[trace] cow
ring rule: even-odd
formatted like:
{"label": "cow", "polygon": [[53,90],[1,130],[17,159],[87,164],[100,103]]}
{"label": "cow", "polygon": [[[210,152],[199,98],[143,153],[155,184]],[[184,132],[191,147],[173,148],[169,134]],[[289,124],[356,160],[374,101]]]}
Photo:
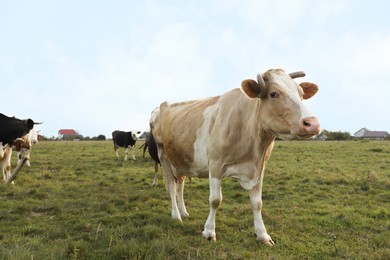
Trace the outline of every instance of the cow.
{"label": "cow", "polygon": [[[38,133],[39,131],[34,130],[36,129],[31,129],[29,133],[22,137],[23,140],[24,138],[24,142],[29,144],[29,149],[25,148],[26,147],[16,146],[15,148],[18,161],[18,165],[22,159],[27,156],[28,153],[30,160],[31,158],[31,150],[32,144],[37,144],[38,142]],[[31,166],[30,161],[29,159],[26,163],[27,166]]]}
{"label": "cow", "polygon": [[184,176],[209,178],[210,193],[209,198],[210,211],[202,233],[203,237],[212,240],[216,240],[215,221],[216,212],[222,200],[221,182],[224,177],[231,177],[237,180],[244,189],[248,190],[254,216],[254,227],[257,240],[266,245],[273,246],[274,242],[267,232],[261,215],[262,201],[261,196],[265,165],[271,154],[276,137],[284,139],[309,139],[320,133],[320,127],[319,120],[311,114],[302,101],[311,97],[318,91],[317,84],[306,82],[298,84],[292,79],[305,76],[304,72],[298,72],[287,74],[283,69],[272,69],[257,75],[257,81],[250,79],[242,81],[241,87],[227,92],[222,95],[199,100],[174,103],[163,102],[159,107],[152,112],[151,119],[152,132],[157,145],[159,157],[165,176],[166,186],[169,192],[172,204],[171,218],[182,221],[182,217],[189,217],[183,198],[184,184],[183,180]]}
{"label": "cow", "polygon": [[134,161],[135,159],[135,151],[134,151],[136,140],[138,139],[136,134],[140,134],[140,131],[134,131],[126,132],[117,130],[113,132],[112,131],[112,135],[114,146],[114,151],[117,159],[118,158],[119,158],[118,152],[118,148],[121,147],[125,148],[125,155],[124,160],[127,161],[128,159],[128,149],[131,148],[132,150],[132,156]]}
{"label": "cow", "polygon": [[[16,149],[24,148],[29,149],[29,145],[24,137],[32,130],[35,124],[39,124],[41,123],[36,123],[31,119],[23,120],[13,117],[9,117],[1,113],[0,114],[0,155],[3,178],[6,182],[11,172],[11,163],[12,147],[16,147]],[[25,157],[29,160],[29,154],[30,153],[26,152]]]}

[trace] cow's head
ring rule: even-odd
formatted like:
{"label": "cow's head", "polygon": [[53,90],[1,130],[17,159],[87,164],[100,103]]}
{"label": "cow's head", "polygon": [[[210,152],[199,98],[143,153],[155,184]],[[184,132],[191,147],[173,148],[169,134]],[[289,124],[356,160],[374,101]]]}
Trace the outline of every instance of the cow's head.
{"label": "cow's head", "polygon": [[34,130],[36,129],[31,129],[29,134],[30,136],[30,141],[32,144],[36,144],[40,141],[38,139],[40,130],[38,131]]}
{"label": "cow's head", "polygon": [[131,136],[133,140],[138,140],[138,136],[136,135],[138,135],[142,132],[141,131],[133,130],[129,133],[131,133]]}
{"label": "cow's head", "polygon": [[317,84],[306,82],[298,84],[293,80],[293,78],[306,76],[303,72],[299,72],[287,74],[282,69],[272,69],[262,74],[258,74],[257,81],[251,80],[244,80],[242,83],[242,89],[247,96],[251,98],[257,98],[261,99],[260,110],[261,123],[264,130],[271,132],[284,139],[290,139],[295,137],[302,138],[311,138],[320,133],[320,125],[318,119],[311,114],[303,102],[303,99],[310,99],[318,90]]}

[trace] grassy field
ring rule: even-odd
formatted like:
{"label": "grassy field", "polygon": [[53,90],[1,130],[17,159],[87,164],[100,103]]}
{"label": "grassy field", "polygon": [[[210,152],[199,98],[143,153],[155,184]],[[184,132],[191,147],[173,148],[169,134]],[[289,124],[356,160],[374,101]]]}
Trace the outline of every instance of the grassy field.
{"label": "grassy field", "polygon": [[160,175],[158,188],[152,188],[153,165],[148,157],[143,160],[141,150],[137,149],[137,160],[125,162],[114,158],[112,143],[108,141],[92,142],[41,142],[33,147],[30,167],[25,166],[16,178],[15,185],[0,184],[0,259],[293,259],[325,259],[336,258],[359,259],[390,259],[390,142],[361,141],[339,142],[308,141],[304,142],[277,142],[267,167],[263,190],[263,215],[265,224],[276,245],[272,248],[257,243],[254,236],[253,217],[248,195],[235,181],[226,178],[223,183],[224,199],[217,214],[217,242],[210,242],[202,238],[201,232],[208,213],[208,181],[194,178],[192,184],[186,183],[185,196],[188,210],[191,216],[181,224],[170,219],[170,200]]}

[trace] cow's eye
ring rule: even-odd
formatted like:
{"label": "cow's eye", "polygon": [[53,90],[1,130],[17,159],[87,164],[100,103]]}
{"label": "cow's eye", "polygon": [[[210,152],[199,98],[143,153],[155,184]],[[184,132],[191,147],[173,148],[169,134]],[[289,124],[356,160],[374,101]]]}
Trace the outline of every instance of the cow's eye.
{"label": "cow's eye", "polygon": [[279,98],[280,95],[276,92],[271,92],[270,95],[271,98],[275,99]]}

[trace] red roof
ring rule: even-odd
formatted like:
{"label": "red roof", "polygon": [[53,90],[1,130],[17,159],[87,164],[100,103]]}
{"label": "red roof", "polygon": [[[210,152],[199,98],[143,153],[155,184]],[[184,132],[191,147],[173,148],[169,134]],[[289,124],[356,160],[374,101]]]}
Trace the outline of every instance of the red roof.
{"label": "red roof", "polygon": [[62,129],[58,131],[58,134],[65,135],[76,135],[78,134],[75,130],[71,129]]}

